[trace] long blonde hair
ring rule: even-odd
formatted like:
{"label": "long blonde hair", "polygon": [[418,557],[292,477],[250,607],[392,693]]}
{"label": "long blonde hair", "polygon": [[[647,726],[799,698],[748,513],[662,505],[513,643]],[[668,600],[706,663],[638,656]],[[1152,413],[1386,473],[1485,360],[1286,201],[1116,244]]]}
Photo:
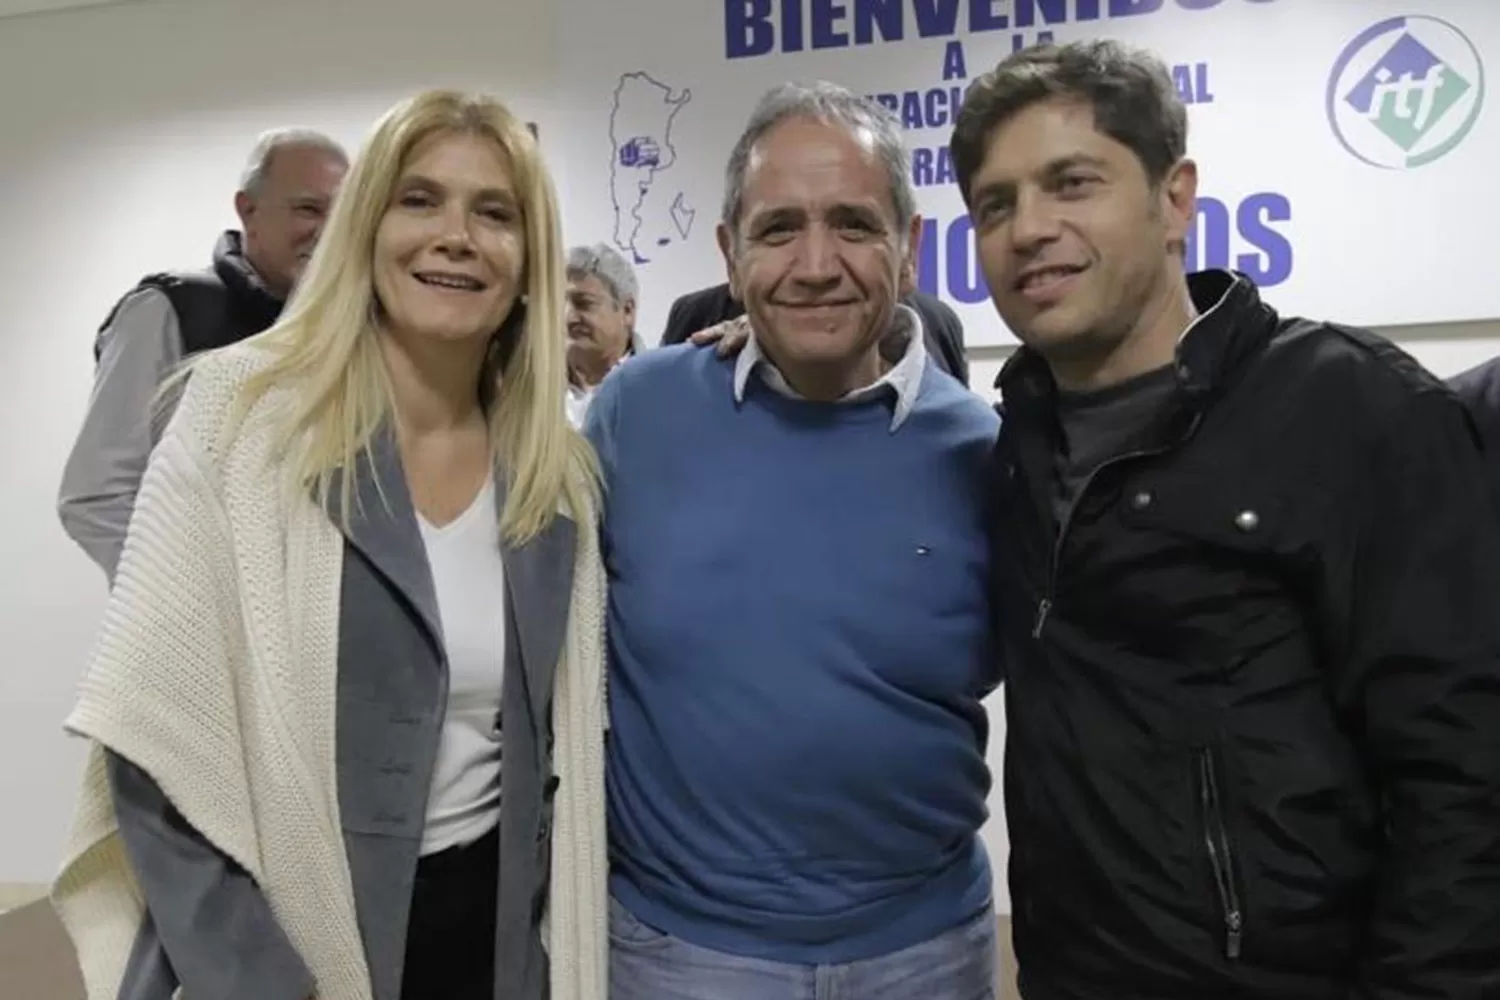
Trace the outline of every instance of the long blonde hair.
{"label": "long blonde hair", "polygon": [[[373,250],[377,230],[413,149],[427,138],[445,132],[491,139],[505,153],[523,209],[526,241],[525,292],[524,322],[503,325],[511,341],[498,345],[482,393],[495,401],[489,409],[492,448],[509,478],[500,529],[515,544],[543,531],[561,507],[580,521],[597,505],[598,465],[586,441],[569,426],[565,411],[564,262],[555,191],[531,131],[495,98],[446,90],[430,90],[396,105],[379,120],[351,167],[306,271],[278,323],[253,339],[271,350],[274,359],[247,382],[239,404],[242,415],[273,387],[294,385],[293,402],[275,430],[298,482],[311,486],[326,504],[337,470],[349,469],[393,408],[389,384],[376,341],[377,304],[373,279]],[[341,511],[350,511],[353,475],[343,475]]]}

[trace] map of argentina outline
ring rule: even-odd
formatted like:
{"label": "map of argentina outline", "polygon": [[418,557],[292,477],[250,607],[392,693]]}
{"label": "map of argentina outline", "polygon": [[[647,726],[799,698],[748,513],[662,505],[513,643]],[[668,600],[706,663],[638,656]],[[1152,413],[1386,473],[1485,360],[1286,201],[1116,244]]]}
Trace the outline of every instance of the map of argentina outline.
{"label": "map of argentina outline", "polygon": [[[662,173],[675,165],[677,153],[671,137],[675,117],[691,99],[690,89],[676,91],[642,71],[623,73],[615,90],[610,119],[611,161],[610,181],[615,223],[613,240],[620,249],[631,253],[636,264],[650,262],[642,242],[663,246],[671,242],[673,233],[679,238],[687,239],[696,212],[687,206],[680,192],[670,200],[658,193]],[[649,198],[654,210],[645,212]]]}

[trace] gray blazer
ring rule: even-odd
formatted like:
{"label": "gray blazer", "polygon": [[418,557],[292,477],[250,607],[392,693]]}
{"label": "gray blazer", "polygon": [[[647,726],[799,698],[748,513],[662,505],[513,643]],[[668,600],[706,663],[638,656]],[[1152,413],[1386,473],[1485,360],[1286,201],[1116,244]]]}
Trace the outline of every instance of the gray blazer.
{"label": "gray blazer", "polygon": [[[410,901],[447,694],[447,666],[434,588],[396,446],[389,434],[380,434],[356,467],[355,502],[346,533],[339,632],[337,699],[337,791],[358,919],[376,1000],[399,1000]],[[316,987],[253,880],[184,823],[149,776],[117,756],[109,761],[121,834],[149,909],[133,950],[120,1000],[168,1000],[179,983],[185,996],[243,1000],[308,1000]],[[565,641],[577,526],[561,515],[541,534],[523,546],[501,545],[505,572],[505,667],[501,704],[504,738],[494,1000],[546,1000],[549,989],[539,924],[549,886],[553,778],[551,708],[554,674]]]}

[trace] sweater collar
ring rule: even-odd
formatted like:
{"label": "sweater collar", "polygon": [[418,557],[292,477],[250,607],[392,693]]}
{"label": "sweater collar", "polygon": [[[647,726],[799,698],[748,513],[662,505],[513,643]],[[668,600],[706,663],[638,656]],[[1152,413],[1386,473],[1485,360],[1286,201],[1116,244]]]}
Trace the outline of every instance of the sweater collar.
{"label": "sweater collar", "polygon": [[[890,429],[895,432],[908,417],[916,403],[927,361],[924,333],[920,316],[909,306],[898,304],[895,309],[890,330],[881,346],[882,354],[896,363],[879,379],[870,385],[851,391],[838,400],[838,404],[856,403],[894,393],[895,401]],[[736,404],[743,401],[751,375],[757,373],[766,386],[788,398],[801,399],[760,347],[752,324],[748,340],[736,360],[733,376],[733,388]]]}

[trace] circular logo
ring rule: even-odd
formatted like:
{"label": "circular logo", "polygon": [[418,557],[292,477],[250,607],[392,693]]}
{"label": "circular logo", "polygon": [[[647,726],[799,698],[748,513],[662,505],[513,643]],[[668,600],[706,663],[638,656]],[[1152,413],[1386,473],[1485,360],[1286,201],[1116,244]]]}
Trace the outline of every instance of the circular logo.
{"label": "circular logo", "polygon": [[1332,130],[1346,150],[1367,164],[1386,169],[1409,169],[1431,163],[1454,149],[1471,130],[1481,111],[1484,95],[1484,70],[1476,47],[1453,24],[1427,15],[1410,15],[1381,21],[1360,33],[1341,51],[1330,76],[1324,103]]}

